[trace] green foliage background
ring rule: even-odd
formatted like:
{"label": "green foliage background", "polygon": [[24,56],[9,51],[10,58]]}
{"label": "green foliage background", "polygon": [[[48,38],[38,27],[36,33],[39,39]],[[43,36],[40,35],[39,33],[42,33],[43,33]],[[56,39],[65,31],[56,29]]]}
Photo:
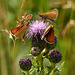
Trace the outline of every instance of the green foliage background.
{"label": "green foliage background", "polygon": [[[59,10],[59,14],[57,19],[56,22],[55,27],[56,25],[55,30],[55,32],[57,36],[57,45],[55,49],[56,49],[60,50],[63,56],[63,57],[62,61],[58,64],[59,66],[61,62],[65,61],[64,68],[62,72],[61,73],[57,73],[54,75],[75,75],[75,0],[24,0],[24,5],[20,13],[20,16],[19,13],[21,7],[22,1],[23,0],[0,0],[0,75],[12,75],[12,66],[13,50],[13,42],[9,37],[9,35],[4,32],[2,32],[2,29],[7,29],[9,30],[16,27],[16,23],[18,18],[18,14],[20,18],[26,11],[29,14],[33,14],[33,16],[31,20],[31,21],[34,20],[39,20],[38,13],[39,12],[45,12],[49,11],[54,8],[57,8]],[[19,65],[19,60],[28,53],[30,53],[31,45],[31,40],[27,38],[25,38],[26,41],[26,45],[22,44],[21,40],[17,40],[16,44],[15,53],[15,75],[22,75]],[[59,27],[60,29],[57,28]]]}

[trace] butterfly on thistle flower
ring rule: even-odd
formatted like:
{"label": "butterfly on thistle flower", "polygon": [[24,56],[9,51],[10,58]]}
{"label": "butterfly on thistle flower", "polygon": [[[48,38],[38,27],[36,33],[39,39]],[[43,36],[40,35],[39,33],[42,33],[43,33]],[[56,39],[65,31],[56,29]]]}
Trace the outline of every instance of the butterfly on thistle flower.
{"label": "butterfly on thistle flower", "polygon": [[19,23],[19,26],[15,28],[10,30],[10,33],[16,37],[21,38],[23,43],[25,43],[24,39],[23,39],[26,33],[29,26],[29,23],[32,16],[32,14],[28,15],[27,14],[25,11],[24,17],[21,19],[16,21],[20,22]]}
{"label": "butterfly on thistle flower", "polygon": [[43,34],[41,38],[41,40],[44,40],[48,43],[54,43],[54,25],[51,25],[47,27]]}
{"label": "butterfly on thistle flower", "polygon": [[55,21],[58,15],[58,8],[57,10],[56,8],[48,12],[44,13],[39,13],[39,15],[42,19],[47,20],[47,19],[55,23]]}

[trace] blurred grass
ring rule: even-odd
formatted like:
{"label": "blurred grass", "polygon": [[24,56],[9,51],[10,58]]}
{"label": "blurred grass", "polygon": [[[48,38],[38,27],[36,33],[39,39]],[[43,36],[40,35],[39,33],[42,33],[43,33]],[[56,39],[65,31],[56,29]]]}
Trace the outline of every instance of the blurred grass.
{"label": "blurred grass", "polygon": [[[57,8],[59,10],[59,14],[57,19],[56,22],[57,27],[61,28],[59,29],[58,30],[55,26],[55,32],[57,35],[57,45],[55,49],[57,49],[61,51],[63,56],[62,62],[63,61],[65,61],[65,63],[63,71],[60,73],[62,74],[56,73],[56,75],[75,75],[75,13],[74,15],[75,11],[75,0],[61,0],[63,1],[59,0],[25,0],[23,8],[19,16],[20,17],[24,14],[25,10],[28,14],[33,14],[33,16],[31,20],[34,20],[39,19],[38,14],[38,12],[45,12],[49,11],[54,8]],[[8,34],[5,34],[7,33],[1,31],[1,30],[6,28],[7,29],[9,30],[15,27],[16,27],[16,21],[18,18],[18,16],[22,2],[22,0],[0,0],[0,71],[0,75],[12,75],[12,68],[11,70],[12,65],[13,49],[13,41],[10,39],[9,38]],[[15,71],[15,75],[22,75],[22,74],[19,67],[18,63],[20,59],[21,58],[27,54],[31,48],[31,43],[29,39],[25,38],[26,42],[26,45],[23,45],[21,42],[21,40],[17,40],[15,54],[15,63],[16,67]]]}

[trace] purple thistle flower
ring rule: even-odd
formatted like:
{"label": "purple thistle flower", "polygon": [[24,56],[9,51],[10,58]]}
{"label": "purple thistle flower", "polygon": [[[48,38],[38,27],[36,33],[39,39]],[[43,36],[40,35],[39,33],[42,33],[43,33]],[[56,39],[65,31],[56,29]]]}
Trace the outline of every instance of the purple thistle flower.
{"label": "purple thistle flower", "polygon": [[32,21],[30,24],[29,30],[27,36],[28,37],[30,38],[32,35],[32,39],[31,43],[32,47],[38,47],[42,49],[44,49],[44,48],[46,44],[47,43],[43,40],[41,40],[41,35],[42,37],[43,33],[45,30],[49,25],[49,23],[47,22],[44,23],[44,21],[40,21],[36,20],[37,21]]}
{"label": "purple thistle flower", "polygon": [[35,37],[37,34],[38,32],[41,36],[42,35],[44,31],[47,27],[48,25],[49,27],[49,23],[48,22],[44,23],[44,21],[40,21],[36,20],[37,21],[32,21],[30,24],[29,30],[27,36],[27,37],[31,38],[30,37],[34,35]]}

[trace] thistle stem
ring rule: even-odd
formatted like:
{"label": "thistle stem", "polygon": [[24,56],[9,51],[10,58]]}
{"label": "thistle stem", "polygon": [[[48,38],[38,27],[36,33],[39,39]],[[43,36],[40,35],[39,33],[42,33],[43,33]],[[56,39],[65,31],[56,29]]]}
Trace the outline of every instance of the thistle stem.
{"label": "thistle stem", "polygon": [[43,61],[43,57],[41,60],[41,75],[44,75],[44,70]]}
{"label": "thistle stem", "polygon": [[52,68],[49,70],[48,69],[48,74],[46,75],[53,75],[54,73],[55,67],[55,63],[51,63]]}
{"label": "thistle stem", "polygon": [[37,57],[36,61],[39,66],[40,67],[41,67],[40,75],[44,75],[44,71],[43,62],[42,54],[41,54],[38,56]]}
{"label": "thistle stem", "polygon": [[28,70],[27,72],[26,70],[27,75],[30,75]]}

